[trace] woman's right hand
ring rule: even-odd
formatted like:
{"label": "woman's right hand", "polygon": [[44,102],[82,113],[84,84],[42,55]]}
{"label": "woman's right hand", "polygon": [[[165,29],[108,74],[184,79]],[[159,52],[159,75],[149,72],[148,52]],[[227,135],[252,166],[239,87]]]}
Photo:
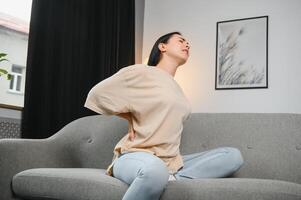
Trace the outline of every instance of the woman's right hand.
{"label": "woman's right hand", "polygon": [[135,137],[135,130],[133,128],[132,116],[131,113],[121,113],[117,114],[117,116],[121,117],[127,120],[129,124],[128,135],[130,140],[133,141]]}

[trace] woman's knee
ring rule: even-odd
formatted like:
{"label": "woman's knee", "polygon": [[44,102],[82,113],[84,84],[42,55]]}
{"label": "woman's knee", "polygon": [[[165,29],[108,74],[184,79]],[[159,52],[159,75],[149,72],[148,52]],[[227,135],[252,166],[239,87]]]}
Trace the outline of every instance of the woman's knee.
{"label": "woman's knee", "polygon": [[232,168],[234,169],[232,170],[236,170],[238,169],[243,165],[244,161],[243,157],[240,150],[236,148],[232,147],[225,147],[225,148],[228,152],[228,156],[231,161],[232,165],[233,164]]}
{"label": "woman's knee", "polygon": [[167,168],[164,162],[159,158],[158,159],[141,169],[138,174],[138,177],[144,180],[145,185],[148,186],[150,190],[154,190],[155,193],[158,190],[160,190],[165,187],[168,182],[169,177],[169,173]]}

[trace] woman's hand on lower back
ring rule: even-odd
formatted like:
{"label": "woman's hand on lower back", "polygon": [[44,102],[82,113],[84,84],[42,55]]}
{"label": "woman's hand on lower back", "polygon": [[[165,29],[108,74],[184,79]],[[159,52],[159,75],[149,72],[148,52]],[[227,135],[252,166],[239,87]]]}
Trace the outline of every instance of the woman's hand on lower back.
{"label": "woman's hand on lower back", "polygon": [[129,123],[129,128],[128,132],[129,138],[132,142],[134,140],[136,133],[135,135],[135,130],[133,128],[132,124]]}
{"label": "woman's hand on lower back", "polygon": [[133,128],[132,114],[130,113],[120,113],[116,115],[120,117],[121,117],[127,120],[129,124],[128,135],[130,140],[133,141],[135,137],[135,130]]}

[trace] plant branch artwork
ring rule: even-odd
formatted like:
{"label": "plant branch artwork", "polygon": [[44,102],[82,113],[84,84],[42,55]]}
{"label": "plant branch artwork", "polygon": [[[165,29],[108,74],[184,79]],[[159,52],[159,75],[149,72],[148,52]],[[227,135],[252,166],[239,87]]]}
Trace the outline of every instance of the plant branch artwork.
{"label": "plant branch artwork", "polygon": [[215,89],[243,89],[268,88],[268,16],[262,16],[260,17],[256,17],[223,21],[217,22],[216,60]]}

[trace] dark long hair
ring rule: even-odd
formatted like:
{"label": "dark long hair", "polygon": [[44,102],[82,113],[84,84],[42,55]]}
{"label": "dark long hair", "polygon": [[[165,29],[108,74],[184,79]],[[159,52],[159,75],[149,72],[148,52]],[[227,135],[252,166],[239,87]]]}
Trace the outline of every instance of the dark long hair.
{"label": "dark long hair", "polygon": [[166,44],[171,37],[172,35],[177,34],[182,35],[181,33],[176,31],[177,32],[171,32],[164,35],[159,38],[155,43],[151,51],[148,61],[147,65],[151,66],[155,66],[159,63],[161,52],[159,48],[158,47],[159,44],[162,43]]}

